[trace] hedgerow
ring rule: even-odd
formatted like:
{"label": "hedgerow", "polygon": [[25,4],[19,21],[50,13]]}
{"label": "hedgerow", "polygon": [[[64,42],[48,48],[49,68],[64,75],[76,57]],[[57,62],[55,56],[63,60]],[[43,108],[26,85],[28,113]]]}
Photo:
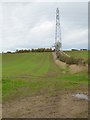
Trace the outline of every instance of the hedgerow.
{"label": "hedgerow", "polygon": [[85,59],[79,58],[70,57],[62,53],[58,52],[55,54],[57,55],[57,59],[59,59],[61,61],[66,63],[67,64],[78,64],[76,65],[80,64],[84,64],[83,65],[87,63],[87,61],[83,60]]}

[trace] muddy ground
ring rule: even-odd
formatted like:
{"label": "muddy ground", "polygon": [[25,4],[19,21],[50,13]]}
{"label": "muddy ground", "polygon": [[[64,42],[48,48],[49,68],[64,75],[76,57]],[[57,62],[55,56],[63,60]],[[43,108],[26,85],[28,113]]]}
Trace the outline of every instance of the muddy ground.
{"label": "muddy ground", "polygon": [[28,96],[24,98],[20,99],[17,98],[15,101],[5,102],[7,103],[3,104],[3,114],[4,118],[33,118],[31,117],[36,118],[75,118],[73,117],[77,118],[79,117],[81,118],[88,117],[88,102],[87,100],[83,100],[76,98],[72,96],[74,94],[69,91],[68,92],[66,91],[61,91],[57,92],[54,96],[41,95],[35,96]]}

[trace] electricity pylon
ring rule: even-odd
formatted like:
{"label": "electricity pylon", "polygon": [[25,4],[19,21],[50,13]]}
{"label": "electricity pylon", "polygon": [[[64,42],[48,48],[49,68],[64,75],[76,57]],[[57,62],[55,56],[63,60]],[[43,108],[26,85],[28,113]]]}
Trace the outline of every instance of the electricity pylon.
{"label": "electricity pylon", "polygon": [[55,38],[55,50],[56,52],[61,51],[62,46],[61,41],[61,34],[60,21],[59,13],[59,9],[57,7],[56,12],[56,25]]}

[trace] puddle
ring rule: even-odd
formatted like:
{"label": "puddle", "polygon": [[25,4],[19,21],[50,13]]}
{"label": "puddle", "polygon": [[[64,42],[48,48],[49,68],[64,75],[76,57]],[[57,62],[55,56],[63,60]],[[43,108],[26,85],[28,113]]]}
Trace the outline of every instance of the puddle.
{"label": "puddle", "polygon": [[87,95],[79,93],[72,95],[73,96],[79,99],[89,100],[89,97]]}

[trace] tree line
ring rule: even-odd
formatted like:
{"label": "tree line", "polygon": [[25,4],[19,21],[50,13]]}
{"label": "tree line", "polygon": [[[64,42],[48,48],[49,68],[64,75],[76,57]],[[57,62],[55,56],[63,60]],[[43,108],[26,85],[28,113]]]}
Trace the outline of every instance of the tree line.
{"label": "tree line", "polygon": [[8,51],[5,53],[23,53],[36,52],[54,52],[55,50],[56,49],[48,48],[40,48],[36,49],[30,49],[32,50],[28,49],[20,49],[19,51],[17,48],[15,52]]}

